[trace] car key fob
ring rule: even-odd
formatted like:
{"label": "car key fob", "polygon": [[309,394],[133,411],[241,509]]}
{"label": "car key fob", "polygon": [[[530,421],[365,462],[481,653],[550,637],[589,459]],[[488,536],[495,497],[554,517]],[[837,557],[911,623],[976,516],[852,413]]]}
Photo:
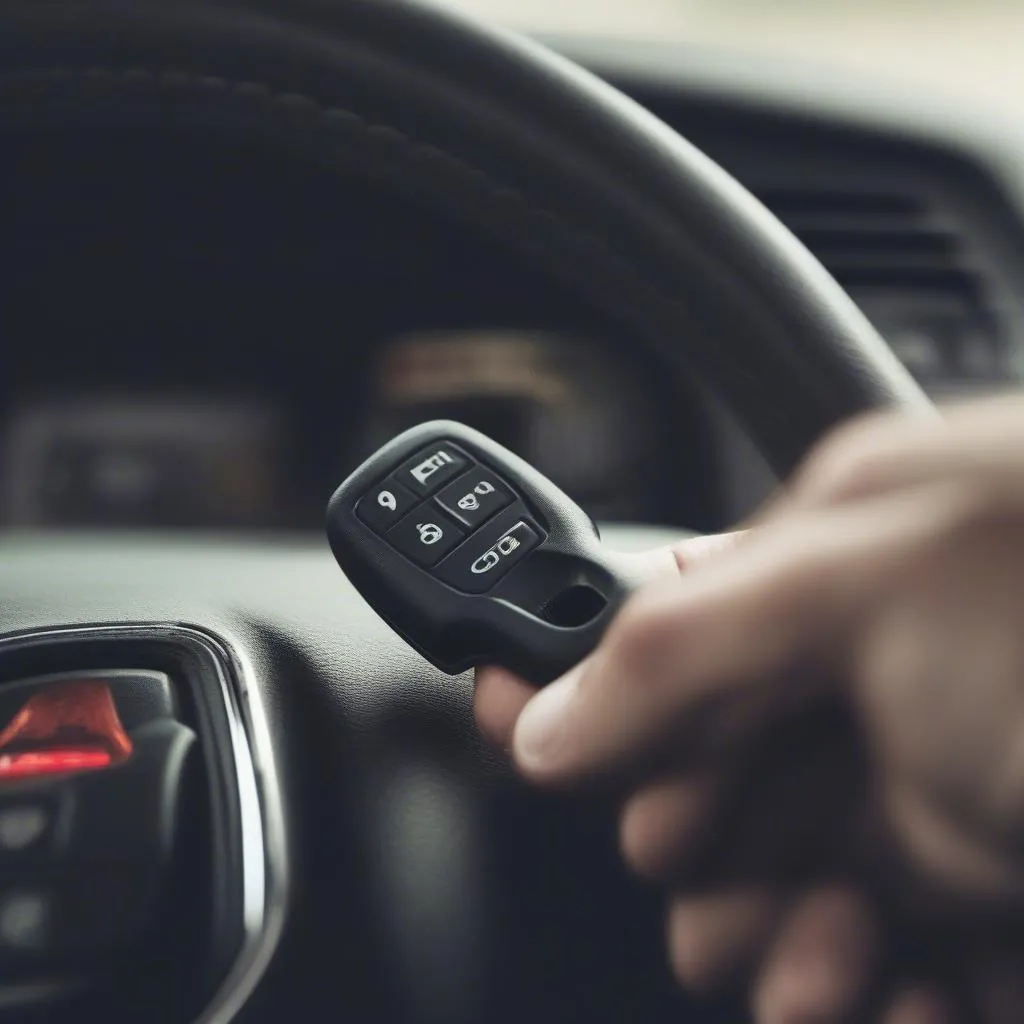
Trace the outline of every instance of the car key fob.
{"label": "car key fob", "polygon": [[499,664],[538,684],[549,682],[587,655],[596,645],[621,604],[640,581],[631,576],[629,558],[604,549],[595,524],[567,495],[522,459],[479,432],[456,422],[432,421],[407,430],[382,447],[344,481],[328,503],[327,530],[332,550],[343,572],[378,614],[430,662],[451,675],[481,664]]}

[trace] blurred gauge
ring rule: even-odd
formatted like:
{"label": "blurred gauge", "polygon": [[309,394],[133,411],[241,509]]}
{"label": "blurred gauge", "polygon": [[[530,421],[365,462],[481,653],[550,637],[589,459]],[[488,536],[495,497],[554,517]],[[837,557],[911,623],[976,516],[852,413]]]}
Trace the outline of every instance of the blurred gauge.
{"label": "blurred gauge", "polygon": [[29,402],[15,412],[6,435],[2,477],[3,519],[7,524],[40,526],[243,527],[275,525],[281,518],[280,495],[285,491],[280,474],[280,426],[276,412],[257,404],[204,403],[196,400],[146,402],[99,398]]}
{"label": "blurred gauge", "polygon": [[619,362],[599,346],[556,335],[507,331],[464,331],[414,335],[397,339],[385,347],[375,368],[375,394],[367,447],[368,451],[406,427],[430,418],[451,418],[474,426],[527,459],[580,501],[595,516],[641,517],[649,513],[651,403],[628,365]]}

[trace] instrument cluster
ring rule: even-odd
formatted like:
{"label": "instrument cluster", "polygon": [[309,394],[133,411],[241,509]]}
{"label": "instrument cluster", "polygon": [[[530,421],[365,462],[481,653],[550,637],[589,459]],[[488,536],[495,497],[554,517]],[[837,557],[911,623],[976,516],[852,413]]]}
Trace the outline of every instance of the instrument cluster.
{"label": "instrument cluster", "polygon": [[368,346],[343,401],[313,388],[309,394],[279,393],[270,379],[244,393],[157,393],[83,394],[67,390],[20,400],[8,409],[0,450],[0,514],[6,526],[171,529],[194,528],[235,529],[319,528],[324,499],[348,469],[394,434],[424,420],[447,417],[474,426],[528,460],[570,494],[595,518],[673,522],[684,454],[673,446],[673,396],[664,393],[657,379],[616,347],[556,332],[503,329],[467,329],[401,334]]}

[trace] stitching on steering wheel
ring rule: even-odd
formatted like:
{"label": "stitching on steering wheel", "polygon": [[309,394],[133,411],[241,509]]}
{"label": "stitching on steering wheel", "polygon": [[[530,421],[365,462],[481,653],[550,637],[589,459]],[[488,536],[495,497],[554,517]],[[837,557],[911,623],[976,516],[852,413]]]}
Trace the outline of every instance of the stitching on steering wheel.
{"label": "stitching on steering wheel", "polygon": [[[140,67],[118,68],[101,66],[86,68],[58,67],[19,70],[0,74],[0,84],[9,85],[30,81],[59,84],[78,78],[99,85],[113,85],[124,89],[142,85],[168,90],[192,88],[263,105],[264,109],[296,114],[315,113],[321,124],[335,131],[356,133],[383,153],[401,151],[405,161],[419,159],[444,168],[447,173],[460,176],[463,184],[486,190],[491,205],[514,205],[541,230],[554,233],[578,252],[600,260],[611,272],[653,301],[688,316],[687,306],[648,280],[612,250],[604,239],[561,220],[556,214],[534,202],[517,187],[501,183],[473,164],[431,143],[417,141],[395,126],[370,122],[357,113],[333,104],[327,105],[304,92],[284,90],[251,80],[233,80],[220,76],[180,70],[152,70]],[[738,361],[731,360],[730,373],[743,377],[760,399],[764,411],[771,413],[778,423],[796,434],[796,427],[784,407],[776,403],[771,392],[764,388],[759,377]],[[712,359],[722,360],[723,350],[715,346],[705,346]]]}

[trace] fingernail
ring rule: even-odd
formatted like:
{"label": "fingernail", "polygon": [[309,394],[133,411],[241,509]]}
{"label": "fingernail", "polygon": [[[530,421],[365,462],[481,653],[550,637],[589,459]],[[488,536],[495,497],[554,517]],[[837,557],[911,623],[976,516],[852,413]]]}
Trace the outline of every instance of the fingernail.
{"label": "fingernail", "polygon": [[521,713],[515,728],[513,738],[513,749],[517,763],[524,769],[543,769],[551,763],[562,743],[565,734],[569,707],[577,692],[582,669],[576,668],[549,685],[532,698]]}

